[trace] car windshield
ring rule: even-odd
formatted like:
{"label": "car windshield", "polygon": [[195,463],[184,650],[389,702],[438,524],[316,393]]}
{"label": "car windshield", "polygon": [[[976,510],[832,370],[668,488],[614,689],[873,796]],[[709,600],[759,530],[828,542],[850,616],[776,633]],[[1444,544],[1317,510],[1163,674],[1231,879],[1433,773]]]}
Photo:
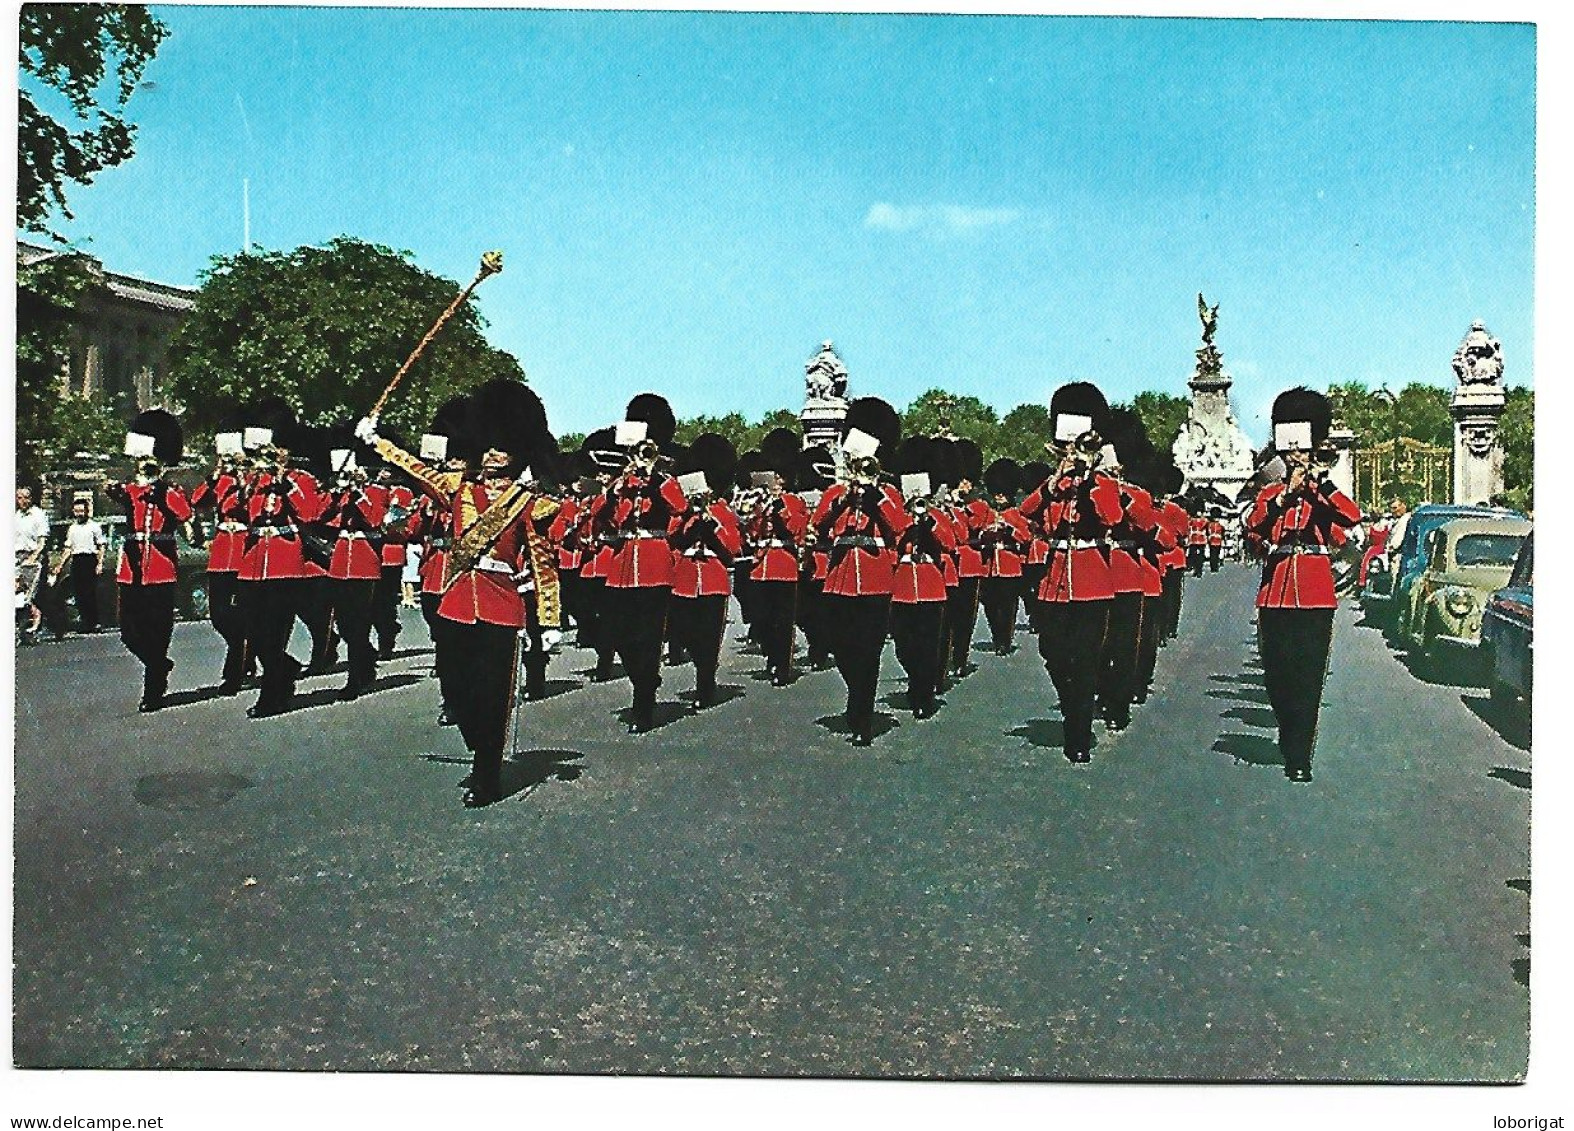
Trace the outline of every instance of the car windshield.
{"label": "car windshield", "polygon": [[1471,534],[1460,538],[1455,545],[1454,556],[1456,567],[1482,566],[1501,567],[1511,566],[1524,540],[1523,535],[1511,534]]}

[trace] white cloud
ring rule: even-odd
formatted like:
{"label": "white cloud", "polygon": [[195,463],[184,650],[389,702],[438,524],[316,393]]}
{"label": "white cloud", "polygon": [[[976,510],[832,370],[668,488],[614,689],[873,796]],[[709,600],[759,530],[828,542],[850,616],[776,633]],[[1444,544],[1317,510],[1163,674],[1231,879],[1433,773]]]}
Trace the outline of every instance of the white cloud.
{"label": "white cloud", "polygon": [[900,206],[878,201],[871,206],[864,220],[865,228],[896,232],[920,232],[927,235],[959,235],[987,228],[1009,225],[1022,218],[1023,213],[1016,209],[972,207],[952,204]]}

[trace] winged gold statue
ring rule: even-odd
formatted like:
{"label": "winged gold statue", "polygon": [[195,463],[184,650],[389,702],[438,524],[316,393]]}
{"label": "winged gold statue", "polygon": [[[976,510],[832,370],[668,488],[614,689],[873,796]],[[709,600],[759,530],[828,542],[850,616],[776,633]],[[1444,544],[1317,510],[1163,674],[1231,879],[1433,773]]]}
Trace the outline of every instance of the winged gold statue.
{"label": "winged gold statue", "polygon": [[1212,345],[1218,321],[1218,303],[1210,308],[1206,303],[1203,295],[1199,291],[1198,298],[1198,310],[1203,328],[1203,343]]}

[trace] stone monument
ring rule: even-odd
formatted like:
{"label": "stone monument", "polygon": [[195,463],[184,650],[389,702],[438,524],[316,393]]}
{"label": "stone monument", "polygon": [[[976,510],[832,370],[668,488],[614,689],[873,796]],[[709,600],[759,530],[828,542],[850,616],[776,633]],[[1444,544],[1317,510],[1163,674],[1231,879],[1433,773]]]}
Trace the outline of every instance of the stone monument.
{"label": "stone monument", "polygon": [[845,365],[835,351],[832,341],[828,340],[821,343],[820,351],[805,364],[806,389],[804,406],[800,414],[805,447],[821,444],[834,451],[838,448],[842,421],[846,418],[848,406],[847,398],[848,372]]}
{"label": "stone monument", "polygon": [[1214,341],[1218,318],[1218,306],[1209,307],[1199,293],[1198,308],[1202,326],[1202,345],[1196,352],[1196,367],[1190,380],[1191,400],[1187,418],[1173,444],[1172,455],[1185,480],[1186,489],[1199,485],[1209,486],[1234,499],[1253,475],[1253,447],[1231,411],[1229,395],[1232,379],[1223,367],[1222,358]]}
{"label": "stone monument", "polygon": [[1484,503],[1503,490],[1503,449],[1497,434],[1506,399],[1502,384],[1504,366],[1500,342],[1489,334],[1481,320],[1474,321],[1452,359],[1457,386],[1449,407],[1455,423],[1453,458],[1453,503]]}

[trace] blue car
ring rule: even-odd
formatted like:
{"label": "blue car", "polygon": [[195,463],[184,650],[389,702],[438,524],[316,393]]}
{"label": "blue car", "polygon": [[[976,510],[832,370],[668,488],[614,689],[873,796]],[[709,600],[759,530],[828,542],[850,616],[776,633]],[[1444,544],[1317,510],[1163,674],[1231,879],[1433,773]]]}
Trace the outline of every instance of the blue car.
{"label": "blue car", "polygon": [[1533,641],[1533,535],[1524,542],[1517,558],[1508,585],[1494,594],[1483,615],[1481,634],[1489,689],[1494,703],[1508,705],[1523,697],[1528,705],[1532,691]]}

